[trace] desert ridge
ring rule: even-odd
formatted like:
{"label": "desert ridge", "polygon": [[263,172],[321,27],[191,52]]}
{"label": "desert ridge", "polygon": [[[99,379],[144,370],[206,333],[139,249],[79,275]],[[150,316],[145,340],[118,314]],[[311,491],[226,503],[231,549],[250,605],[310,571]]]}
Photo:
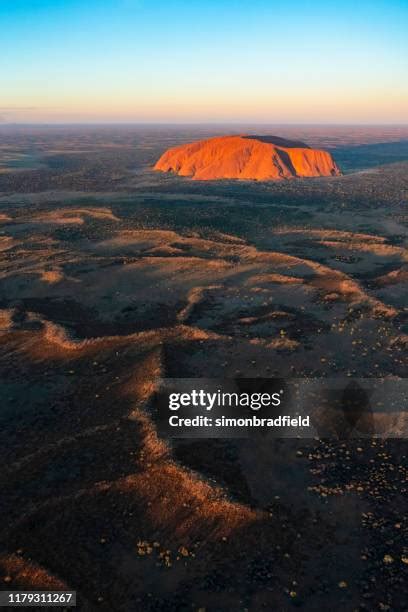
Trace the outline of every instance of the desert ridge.
{"label": "desert ridge", "polygon": [[302,177],[336,176],[342,174],[329,152],[311,148],[304,143],[294,142],[271,136],[252,136],[238,135],[216,137],[170,148],[162,155],[153,168],[163,172],[171,172],[197,180],[239,179],[244,180],[272,181]]}

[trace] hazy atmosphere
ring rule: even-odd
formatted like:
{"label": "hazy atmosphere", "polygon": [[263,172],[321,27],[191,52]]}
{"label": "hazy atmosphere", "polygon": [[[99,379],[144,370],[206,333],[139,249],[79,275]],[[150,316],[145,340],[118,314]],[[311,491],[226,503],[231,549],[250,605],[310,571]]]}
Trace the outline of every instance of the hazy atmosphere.
{"label": "hazy atmosphere", "polygon": [[0,3],[0,58],[1,74],[0,119],[5,122],[215,122],[403,123],[408,121],[408,4],[403,0],[376,1],[312,2],[295,0],[287,4],[266,0],[210,0],[206,1],[160,0],[153,3],[143,0],[5,0]]}

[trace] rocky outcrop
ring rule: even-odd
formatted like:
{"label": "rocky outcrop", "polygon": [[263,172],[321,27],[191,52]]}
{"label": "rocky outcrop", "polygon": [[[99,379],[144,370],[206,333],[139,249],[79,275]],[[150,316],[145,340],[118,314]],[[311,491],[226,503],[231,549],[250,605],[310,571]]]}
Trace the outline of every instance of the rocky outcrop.
{"label": "rocky outcrop", "polygon": [[298,177],[339,176],[340,171],[330,154],[326,151],[314,149],[303,143],[290,141],[271,136],[244,136],[238,135],[217,137],[175,147],[168,150],[163,154],[154,166],[156,170],[167,172],[172,171],[182,176],[187,176],[197,180],[237,179],[265,181],[287,179]]}

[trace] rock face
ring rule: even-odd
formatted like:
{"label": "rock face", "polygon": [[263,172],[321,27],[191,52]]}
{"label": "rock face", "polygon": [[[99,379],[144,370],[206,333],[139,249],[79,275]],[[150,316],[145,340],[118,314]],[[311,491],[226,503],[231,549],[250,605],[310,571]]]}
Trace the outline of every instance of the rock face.
{"label": "rock face", "polygon": [[245,135],[217,137],[175,147],[168,150],[163,154],[154,166],[156,170],[167,172],[172,171],[182,176],[188,176],[196,180],[238,179],[263,181],[288,179],[298,177],[337,176],[341,174],[331,155],[325,151],[312,149],[303,143],[289,141],[278,137],[268,136],[245,136]]}

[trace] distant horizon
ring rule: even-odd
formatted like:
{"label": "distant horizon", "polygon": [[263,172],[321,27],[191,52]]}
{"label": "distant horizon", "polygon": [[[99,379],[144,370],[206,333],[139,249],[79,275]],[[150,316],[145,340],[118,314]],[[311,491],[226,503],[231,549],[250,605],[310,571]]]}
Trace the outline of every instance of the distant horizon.
{"label": "distant horizon", "polygon": [[350,127],[356,126],[367,127],[408,127],[408,122],[387,123],[385,122],[369,123],[357,122],[288,122],[269,122],[247,121],[204,121],[200,122],[152,121],[121,121],[100,121],[76,122],[72,121],[60,122],[0,122],[0,127],[29,126],[47,127],[70,126],[176,126],[242,126],[281,127]]}
{"label": "distant horizon", "polygon": [[205,1],[158,0],[154,3],[143,0],[5,0],[0,3],[2,80],[0,122],[16,124],[71,124],[152,123],[171,124],[224,123],[358,125],[408,124],[408,4],[400,0],[344,0],[341,4],[316,1],[294,0],[288,5],[262,0],[209,0]]}

